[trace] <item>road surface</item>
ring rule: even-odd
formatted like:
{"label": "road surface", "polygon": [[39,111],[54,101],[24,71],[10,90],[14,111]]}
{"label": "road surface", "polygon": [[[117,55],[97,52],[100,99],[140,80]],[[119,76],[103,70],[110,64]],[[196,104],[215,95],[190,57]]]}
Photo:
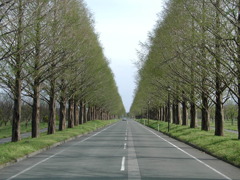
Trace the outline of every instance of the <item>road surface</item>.
{"label": "road surface", "polygon": [[61,179],[100,180],[115,180],[119,179],[128,180],[142,179],[151,180],[198,180],[202,179],[209,180],[240,179],[240,169],[232,166],[182,143],[168,137],[144,126],[132,120],[128,120],[119,122],[101,130],[82,137],[22,161],[12,166],[4,168],[0,170],[0,179],[17,179],[21,180],[28,179]]}

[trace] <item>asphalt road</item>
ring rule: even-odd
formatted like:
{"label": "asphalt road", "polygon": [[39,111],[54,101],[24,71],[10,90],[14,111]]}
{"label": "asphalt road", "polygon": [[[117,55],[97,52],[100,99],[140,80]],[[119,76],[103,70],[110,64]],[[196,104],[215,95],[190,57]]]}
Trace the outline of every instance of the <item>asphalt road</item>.
{"label": "asphalt road", "polygon": [[240,169],[216,159],[189,146],[168,137],[151,129],[147,128],[132,120],[122,121],[101,130],[79,138],[42,153],[0,170],[0,179],[57,179],[106,180],[110,179],[115,180],[119,179],[132,180],[138,179],[155,180],[189,180],[198,180],[203,179],[207,180],[240,179]]}

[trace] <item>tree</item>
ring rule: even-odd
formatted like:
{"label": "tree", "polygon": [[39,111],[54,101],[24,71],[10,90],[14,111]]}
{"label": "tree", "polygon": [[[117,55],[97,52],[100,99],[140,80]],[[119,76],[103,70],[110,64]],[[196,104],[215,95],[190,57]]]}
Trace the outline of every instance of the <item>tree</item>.
{"label": "tree", "polygon": [[[164,107],[168,107],[167,98],[169,93],[171,96],[171,102],[173,123],[179,124],[181,120],[180,115],[180,111],[182,108],[182,125],[187,125],[187,104],[190,103],[190,128],[196,128],[196,108],[201,109],[202,125],[201,129],[206,131],[210,129],[209,122],[209,108],[215,104],[215,135],[223,136],[223,106],[230,97],[230,93],[233,99],[239,98],[238,90],[238,70],[239,66],[238,59],[238,48],[239,22],[238,15],[239,9],[239,2],[226,0],[196,1],[171,0],[167,4],[167,8],[161,21],[158,22],[154,30],[145,46],[147,50],[143,49],[139,61],[139,69],[137,83],[137,88],[135,92],[135,97],[131,108],[131,112],[138,116],[146,109],[146,102],[150,99],[154,102],[150,112],[154,113],[158,112],[161,120],[165,120],[169,110]],[[153,110],[159,108],[160,104],[160,111]],[[154,115],[151,117],[158,117]]]}

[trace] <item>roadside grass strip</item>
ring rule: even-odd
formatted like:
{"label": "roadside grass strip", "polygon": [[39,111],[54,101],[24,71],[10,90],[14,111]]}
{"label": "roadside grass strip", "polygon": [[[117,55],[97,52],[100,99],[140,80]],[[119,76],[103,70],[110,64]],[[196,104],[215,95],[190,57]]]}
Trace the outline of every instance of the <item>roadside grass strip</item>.
{"label": "roadside grass strip", "polygon": [[117,120],[93,120],[95,121],[90,121],[84,124],[77,126],[73,128],[69,128],[63,131],[58,131],[54,134],[50,135],[47,135],[47,133],[42,133],[39,138],[25,138],[22,140],[18,142],[11,142],[3,144],[0,145],[0,165],[4,165],[4,164],[12,162],[16,162],[19,158],[25,157],[25,156],[38,151],[42,149],[51,147],[52,146],[57,143],[68,140],[69,139],[77,136],[91,132],[95,130],[111,124],[117,122]]}
{"label": "roadside grass strip", "polygon": [[[207,132],[206,131],[202,131],[198,128],[193,129],[188,126],[184,126],[172,124],[170,126],[170,131],[168,134],[168,124],[169,123],[160,121],[150,120],[149,127],[154,128],[152,129],[158,130],[158,125],[159,127],[159,131],[172,137],[184,142],[197,148],[207,153],[227,162],[234,165],[238,167],[240,167],[240,140],[237,139],[237,134],[232,133],[228,132],[224,132],[225,135],[223,137],[219,136],[214,136],[214,130],[211,130]],[[144,120],[137,120],[137,122],[144,124]],[[148,126],[147,121],[145,121],[145,125]]]}

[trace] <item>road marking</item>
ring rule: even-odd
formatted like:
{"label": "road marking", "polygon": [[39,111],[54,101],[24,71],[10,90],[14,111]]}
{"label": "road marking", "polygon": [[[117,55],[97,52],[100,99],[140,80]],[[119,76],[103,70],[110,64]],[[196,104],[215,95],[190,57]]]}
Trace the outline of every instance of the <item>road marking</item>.
{"label": "road marking", "polygon": [[125,137],[125,140],[127,140],[127,137]]}
{"label": "road marking", "polygon": [[185,151],[174,144],[170,142],[164,138],[157,134],[151,130],[147,128],[140,124],[141,126],[150,132],[158,137],[171,145],[181,151],[194,159],[200,163],[204,165],[215,172],[227,179],[229,180],[233,180],[231,178],[225,175],[219,171],[207,164],[200,160],[194,156]]}
{"label": "road marking", "polygon": [[128,162],[127,160],[128,164],[128,179],[130,180],[134,179],[135,180],[141,180],[141,177],[139,168],[138,161],[135,150],[134,145],[134,144],[131,131],[129,131],[129,135],[128,148]]}
{"label": "road marking", "polygon": [[124,143],[124,149],[126,149],[126,145],[128,144]]}
{"label": "road marking", "polygon": [[94,134],[93,135],[86,138],[85,139],[78,142],[58,152],[52,155],[47,158],[46,158],[39,162],[33,165],[18,173],[12,176],[5,180],[11,180],[28,171],[40,164],[54,157],[59,154],[60,154],[65,151],[71,147],[81,143],[93,137],[106,130],[115,125],[116,125],[116,123],[102,130],[101,131]]}
{"label": "road marking", "polygon": [[125,171],[125,155],[122,159],[121,168],[120,170],[123,171]]}

